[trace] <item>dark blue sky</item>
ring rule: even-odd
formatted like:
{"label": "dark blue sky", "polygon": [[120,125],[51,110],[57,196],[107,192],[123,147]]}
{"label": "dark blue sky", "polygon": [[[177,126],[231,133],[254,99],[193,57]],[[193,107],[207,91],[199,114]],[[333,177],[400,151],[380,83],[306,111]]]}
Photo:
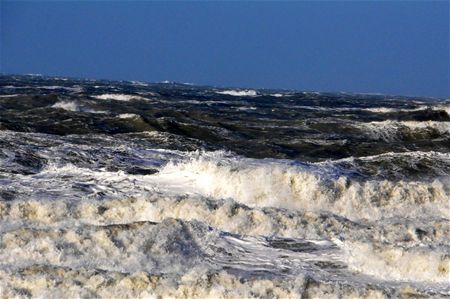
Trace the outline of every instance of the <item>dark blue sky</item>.
{"label": "dark blue sky", "polygon": [[72,2],[10,1],[0,0],[1,20],[1,44],[0,71],[6,73],[34,73],[93,78],[153,81],[169,80],[211,85],[273,88],[290,88],[304,90],[370,92],[393,94],[449,97],[449,1],[427,1],[332,2],[149,2]]}

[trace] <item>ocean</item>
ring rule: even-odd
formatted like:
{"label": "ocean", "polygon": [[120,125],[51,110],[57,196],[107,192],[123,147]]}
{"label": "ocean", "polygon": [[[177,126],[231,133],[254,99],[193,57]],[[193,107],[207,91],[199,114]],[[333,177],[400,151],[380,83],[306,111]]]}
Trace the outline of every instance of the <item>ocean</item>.
{"label": "ocean", "polygon": [[0,76],[0,298],[7,298],[414,298],[450,298],[450,100],[444,99],[364,94],[308,92],[262,89],[232,89],[168,82],[155,83],[77,79],[37,76]]}

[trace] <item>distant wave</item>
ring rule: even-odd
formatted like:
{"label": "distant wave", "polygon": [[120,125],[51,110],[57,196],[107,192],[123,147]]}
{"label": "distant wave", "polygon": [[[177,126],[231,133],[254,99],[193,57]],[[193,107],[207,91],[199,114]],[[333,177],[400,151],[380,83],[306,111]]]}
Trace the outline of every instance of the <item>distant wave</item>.
{"label": "distant wave", "polygon": [[286,95],[280,93],[276,93],[274,94],[270,94],[270,96],[277,97],[282,97]]}
{"label": "distant wave", "polygon": [[368,137],[390,141],[402,138],[407,138],[419,135],[427,136],[434,133],[449,135],[450,133],[450,122],[426,121],[421,122],[415,121],[397,121],[387,120],[385,121],[377,121],[365,123],[356,123],[353,125],[357,128],[363,128],[368,136]]}
{"label": "distant wave", "polygon": [[84,106],[80,105],[80,103],[73,101],[60,101],[51,106],[53,108],[58,108],[63,109],[67,111],[78,112],[82,112],[93,113],[102,114],[109,113],[106,111],[97,110],[89,108],[88,108]]}
{"label": "distant wave", "polygon": [[61,89],[78,93],[82,92],[84,90],[83,87],[79,86],[68,87],[64,86],[40,86],[37,88],[52,90],[56,90]]}
{"label": "distant wave", "polygon": [[254,90],[227,90],[223,91],[217,91],[216,93],[225,95],[236,96],[256,96],[259,94]]}
{"label": "distant wave", "polygon": [[91,96],[97,99],[106,100],[128,101],[133,100],[149,100],[146,98],[141,96],[125,94],[104,94],[100,95],[97,95]]}
{"label": "distant wave", "polygon": [[415,108],[393,108],[383,107],[367,108],[361,109],[368,111],[376,113],[388,113],[407,112],[411,112],[424,111],[429,109],[435,111],[445,111],[450,117],[450,106],[446,105],[435,105],[431,107],[429,106],[423,106]]}
{"label": "distant wave", "polygon": [[8,94],[4,95],[0,95],[0,98],[6,98],[19,96],[19,94]]}
{"label": "distant wave", "polygon": [[128,119],[141,117],[139,115],[130,113],[125,113],[123,114],[119,114],[118,117],[122,119]]}
{"label": "distant wave", "polygon": [[2,88],[13,89],[19,89],[17,90],[24,89],[35,89],[54,90],[63,90],[78,93],[82,92],[84,90],[83,87],[79,86],[74,86],[70,87],[64,86],[56,86],[58,85],[50,86],[19,86],[7,85],[9,86],[5,86]]}

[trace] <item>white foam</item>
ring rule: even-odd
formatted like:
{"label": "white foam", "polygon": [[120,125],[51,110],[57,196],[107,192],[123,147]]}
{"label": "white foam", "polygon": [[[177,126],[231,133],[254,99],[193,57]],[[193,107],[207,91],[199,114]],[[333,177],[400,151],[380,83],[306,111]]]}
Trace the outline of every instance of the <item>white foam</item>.
{"label": "white foam", "polygon": [[130,113],[125,113],[123,114],[119,114],[118,117],[122,119],[126,119],[139,118],[140,116],[136,114]]}
{"label": "white foam", "polygon": [[101,95],[91,96],[97,99],[106,100],[128,101],[133,100],[148,100],[147,98],[140,96],[125,94],[103,94]]}
{"label": "white foam", "polygon": [[343,245],[347,254],[347,261],[351,270],[387,280],[408,281],[418,281],[438,283],[448,283],[450,278],[450,258],[445,250],[430,250],[429,248],[419,247],[404,250],[404,248],[391,246],[374,246],[373,244],[356,242],[348,242]]}
{"label": "white foam", "polygon": [[60,108],[68,111],[72,111],[77,112],[81,111],[81,109],[78,103],[73,101],[61,101],[56,103],[51,106],[53,108]]}
{"label": "white foam", "polygon": [[4,98],[13,97],[19,96],[19,94],[9,94],[7,95],[0,95],[0,98]]}
{"label": "white foam", "polygon": [[334,164],[346,161],[351,162],[355,160],[368,161],[372,161],[381,159],[386,158],[396,158],[407,157],[416,159],[429,158],[434,160],[445,161],[450,162],[450,153],[445,153],[433,151],[426,151],[428,152],[420,151],[412,151],[410,152],[388,152],[376,155],[369,156],[355,157],[351,157],[334,160],[330,160],[321,162],[317,162],[314,164],[319,165]]}
{"label": "white foam", "polygon": [[397,121],[388,120],[384,121],[377,121],[365,123],[356,123],[352,125],[358,128],[363,128],[370,137],[378,139],[382,139],[388,141],[395,140],[400,132],[401,133],[406,129],[411,131],[428,130],[435,130],[442,134],[450,134],[450,122],[428,121],[424,121],[420,122],[416,121]]}
{"label": "white foam", "polygon": [[[129,175],[121,171],[117,172],[98,171],[67,165],[63,166],[51,163],[32,180],[25,176],[22,181],[18,176],[14,181],[4,180],[4,184],[12,184],[17,189],[25,188],[22,193],[37,194],[35,189],[60,190],[56,194],[59,198],[87,196],[95,198],[100,193],[102,197],[147,196],[156,190],[168,195],[193,195],[218,200],[230,198],[236,201],[252,207],[272,207],[303,211],[326,211],[356,220],[363,219],[377,220],[386,217],[414,217],[426,215],[448,217],[447,212],[450,207],[450,177],[435,178],[431,181],[398,181],[380,180],[354,181],[337,171],[334,166],[306,164],[294,165],[278,160],[257,160],[228,156],[222,152],[192,153],[178,153],[171,151],[144,151],[146,159],[156,159],[154,165],[160,164],[161,159],[174,159],[153,175]],[[80,189],[73,189],[74,181],[91,183]],[[73,178],[64,185],[60,183],[62,177]]]}
{"label": "white foam", "polygon": [[217,91],[216,93],[225,95],[236,96],[241,96],[239,97],[246,96],[256,96],[259,94],[254,90],[226,90],[224,91]]}
{"label": "white foam", "polygon": [[391,113],[403,111],[404,112],[409,112],[425,110],[427,108],[419,107],[421,108],[407,109],[395,108],[381,107],[378,107],[374,108],[364,108],[360,109],[363,110],[376,113]]}
{"label": "white foam", "polygon": [[284,106],[287,108],[308,109],[307,110],[325,111],[348,112],[368,111],[369,112],[384,114],[385,113],[411,112],[424,111],[430,109],[436,111],[444,110],[448,114],[450,115],[450,107],[445,105],[428,106],[424,106],[416,108],[402,108],[380,107],[374,107],[370,108],[360,107],[345,107],[341,108],[337,107],[320,107],[316,106],[294,105]]}
{"label": "white foam", "polygon": [[83,91],[83,87],[79,86],[68,87],[64,86],[39,86],[38,88],[40,89],[55,90],[61,89],[70,91],[79,93]]}
{"label": "white foam", "polygon": [[141,81],[130,81],[133,85],[138,86],[149,86],[149,84]]}
{"label": "white foam", "polygon": [[387,113],[404,112],[408,112],[425,111],[429,109],[436,111],[442,110],[445,111],[450,117],[450,106],[444,105],[434,105],[432,106],[423,106],[415,108],[393,108],[385,107],[367,108],[361,109],[363,110],[372,112],[377,113]]}
{"label": "white foam", "polygon": [[[168,296],[200,295],[272,296],[278,291],[281,297],[296,296],[307,287],[309,293],[321,298],[326,295],[348,296],[352,290],[361,297],[371,296],[374,285],[389,288],[391,281],[406,282],[400,286],[413,286],[422,283],[434,291],[443,289],[449,272],[449,260],[444,249],[434,245],[447,243],[449,227],[443,216],[449,208],[450,180],[438,179],[432,182],[389,182],[383,181],[353,182],[321,164],[295,164],[291,161],[270,159],[260,160],[237,157],[225,152],[187,152],[139,148],[140,158],[174,160],[152,175],[130,175],[123,171],[109,171],[103,168],[90,168],[59,163],[53,152],[40,151],[41,155],[55,159],[36,175],[15,175],[9,180],[4,178],[0,182],[20,194],[26,194],[25,200],[0,201],[0,293],[25,290],[35,296],[51,297],[56,293],[71,296],[82,294],[82,289],[87,288],[94,294],[109,297],[119,294],[136,297],[145,290],[154,295]],[[321,250],[293,250],[272,246],[264,236],[303,238],[291,242],[308,242]],[[246,274],[261,272],[274,276],[239,281],[239,275],[213,272],[222,267]],[[428,224],[430,245],[425,247],[415,231]],[[72,145],[81,154],[94,145]],[[305,275],[314,277],[316,284],[307,284],[302,280]],[[316,266],[322,262],[345,267],[339,268]],[[61,144],[55,151],[68,150],[67,140]],[[339,280],[352,287],[339,291]],[[56,281],[63,281],[65,286],[52,288]],[[282,293],[284,283],[292,292]],[[125,142],[120,149],[133,150]],[[237,236],[215,229],[243,234]],[[420,224],[420,217],[425,217],[426,224]],[[366,220],[357,222],[349,221],[361,218]],[[169,218],[184,219],[181,223]],[[331,290],[326,285],[338,286]],[[399,289],[397,284],[390,294]],[[175,284],[180,290],[171,289]],[[151,277],[155,273],[165,275]]]}
{"label": "white foam", "polygon": [[244,107],[239,107],[235,109],[238,111],[246,111],[253,110],[257,110],[257,107],[249,106],[242,106]]}
{"label": "white foam", "polygon": [[96,110],[81,106],[78,102],[74,101],[59,101],[51,106],[51,108],[57,108],[67,110],[65,111],[80,112],[95,113],[100,114],[109,113],[106,111]]}
{"label": "white foam", "polygon": [[225,158],[216,153],[210,153],[191,158],[188,162],[178,163],[170,163],[156,175],[150,178],[164,189],[181,190],[191,193],[196,193],[218,199],[225,198],[231,198],[247,205],[259,207],[277,207],[301,210],[326,210],[353,219],[377,219],[398,214],[404,216],[420,215],[426,210],[430,213],[446,216],[445,211],[450,208],[450,178],[436,179],[432,182],[404,181],[394,182],[385,180],[360,182],[352,181],[345,177],[333,173],[332,170],[320,169],[312,165],[308,166],[292,166],[274,161],[267,160],[263,162],[247,159]]}
{"label": "white foam", "polygon": [[83,91],[84,90],[83,87],[77,85],[72,87],[62,86],[19,86],[7,85],[9,86],[5,86],[2,88],[15,89],[39,89],[52,90],[56,90],[60,89],[78,93]]}
{"label": "white foam", "polygon": [[435,110],[444,110],[450,117],[450,105],[446,104],[448,105],[443,104],[441,105],[433,106],[432,109]]}
{"label": "white foam", "polygon": [[[0,200],[0,296],[15,297],[137,297],[275,297],[284,298],[306,296],[320,298],[334,297],[373,298],[447,294],[450,263],[448,255],[450,176],[438,177],[430,181],[398,180],[356,180],[345,175],[336,164],[353,158],[317,163],[302,163],[290,160],[244,158],[225,152],[188,152],[151,148],[113,136],[56,136],[44,134],[0,131],[0,136],[5,143],[17,142],[21,150],[31,144],[43,147],[35,154],[47,162],[36,174],[2,173],[0,187],[9,200]],[[353,159],[367,161],[397,157],[409,161],[426,157],[435,162],[450,158],[450,154],[435,152],[410,152],[406,153],[390,153]],[[151,167],[160,172],[146,175],[130,174],[128,166]],[[15,158],[15,152],[7,148],[2,150],[0,163],[10,164]],[[157,131],[140,133],[163,140],[170,134]],[[136,117],[130,113],[122,113],[115,117]],[[77,105],[66,104],[68,109],[81,109]],[[280,243],[270,242],[289,237]]]}

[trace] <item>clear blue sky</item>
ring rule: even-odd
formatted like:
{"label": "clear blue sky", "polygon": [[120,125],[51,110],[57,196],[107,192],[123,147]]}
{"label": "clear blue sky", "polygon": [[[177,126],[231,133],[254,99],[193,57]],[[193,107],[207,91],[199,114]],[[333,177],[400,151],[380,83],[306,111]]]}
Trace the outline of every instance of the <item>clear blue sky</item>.
{"label": "clear blue sky", "polygon": [[0,0],[1,19],[0,44],[0,71],[4,73],[36,73],[77,77],[152,81],[169,80],[221,86],[234,86],[329,91],[374,92],[393,94],[449,97],[449,1],[414,1],[282,2],[91,2],[76,1],[72,2],[13,1]]}

